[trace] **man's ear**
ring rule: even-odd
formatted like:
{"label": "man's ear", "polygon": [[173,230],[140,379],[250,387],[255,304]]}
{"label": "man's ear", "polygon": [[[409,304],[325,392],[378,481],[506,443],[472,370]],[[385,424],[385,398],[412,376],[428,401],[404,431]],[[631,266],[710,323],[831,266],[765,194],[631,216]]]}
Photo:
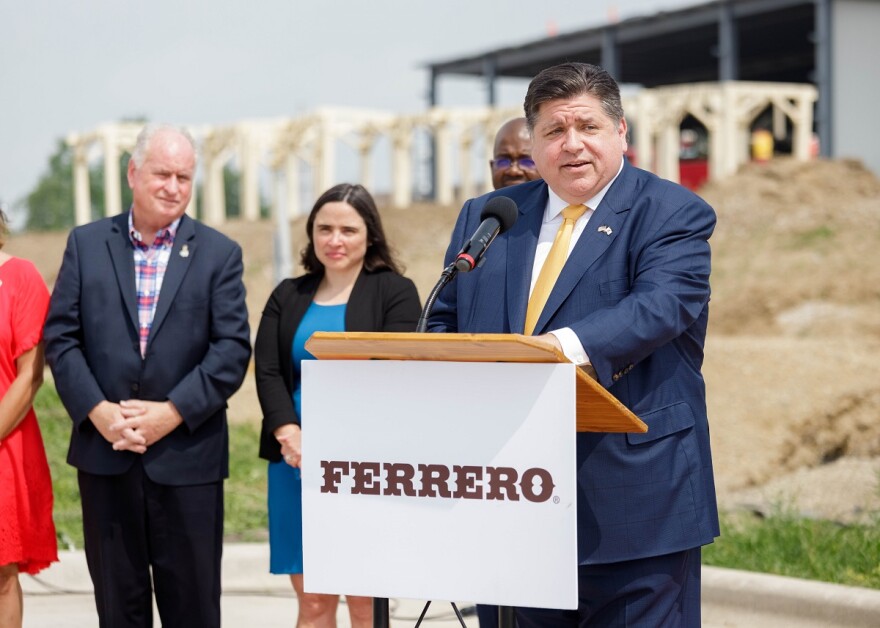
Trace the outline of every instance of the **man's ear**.
{"label": "man's ear", "polygon": [[127,179],[129,187],[133,189],[133,181],[134,173],[136,169],[136,166],[133,158],[130,158],[128,163],[127,172]]}

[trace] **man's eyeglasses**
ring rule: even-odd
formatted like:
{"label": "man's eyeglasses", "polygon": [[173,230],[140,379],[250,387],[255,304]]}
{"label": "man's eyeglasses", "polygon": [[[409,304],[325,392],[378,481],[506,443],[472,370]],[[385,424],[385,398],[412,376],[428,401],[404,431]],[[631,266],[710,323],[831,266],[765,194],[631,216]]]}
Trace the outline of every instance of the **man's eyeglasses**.
{"label": "man's eyeglasses", "polygon": [[510,168],[514,163],[518,164],[521,169],[531,170],[536,168],[535,162],[532,158],[526,157],[515,159],[504,157],[493,159],[493,168],[499,170]]}

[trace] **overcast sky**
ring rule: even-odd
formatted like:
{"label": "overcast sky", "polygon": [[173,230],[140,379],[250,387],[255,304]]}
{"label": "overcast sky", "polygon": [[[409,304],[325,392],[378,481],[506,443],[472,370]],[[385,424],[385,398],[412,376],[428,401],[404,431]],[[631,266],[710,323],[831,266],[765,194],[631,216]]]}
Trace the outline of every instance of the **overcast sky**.
{"label": "overcast sky", "polygon": [[[562,33],[603,24],[615,15],[620,19],[702,3],[698,0],[505,0],[442,0],[428,3],[421,0],[146,0],[0,0],[0,200],[10,206],[30,191],[44,170],[58,140],[73,131],[87,131],[102,123],[138,116],[184,124],[230,123],[240,119],[294,115],[321,106],[357,106],[403,113],[420,111],[427,106],[427,62],[474,54],[494,47],[524,43],[556,31]],[[477,105],[486,102],[482,82],[465,78],[440,80],[441,105]],[[499,104],[520,104],[525,85],[515,81],[500,86]]]}

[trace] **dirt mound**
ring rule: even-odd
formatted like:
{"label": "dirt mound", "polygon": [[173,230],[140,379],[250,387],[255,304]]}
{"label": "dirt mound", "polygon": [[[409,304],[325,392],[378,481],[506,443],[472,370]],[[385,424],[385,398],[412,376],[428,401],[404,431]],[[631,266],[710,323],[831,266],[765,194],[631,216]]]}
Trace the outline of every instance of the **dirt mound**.
{"label": "dirt mound", "polygon": [[706,186],[700,193],[718,212],[718,225],[713,239],[713,297],[711,326],[716,332],[824,337],[841,333],[880,339],[880,205],[880,181],[856,161],[826,161],[798,162],[782,158],[765,164],[749,164],[733,177]]}
{"label": "dirt mound", "polygon": [[804,513],[849,521],[874,517],[880,510],[878,460],[880,449],[880,371],[876,358],[880,347],[880,180],[858,162],[818,160],[807,162],[779,159],[765,164],[748,164],[732,177],[705,186],[700,193],[718,212],[718,225],[713,239],[713,292],[705,372],[707,381],[719,496],[728,507],[742,505],[766,510],[783,505]]}

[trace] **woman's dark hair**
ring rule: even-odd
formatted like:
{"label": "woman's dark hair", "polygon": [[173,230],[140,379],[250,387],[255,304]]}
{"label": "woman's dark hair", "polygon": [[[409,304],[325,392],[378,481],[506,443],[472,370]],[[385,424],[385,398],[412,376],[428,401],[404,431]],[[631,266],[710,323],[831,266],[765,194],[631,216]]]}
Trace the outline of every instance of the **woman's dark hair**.
{"label": "woman's dark hair", "polygon": [[313,240],[313,228],[316,215],[323,206],[330,202],[345,202],[352,206],[364,220],[367,230],[367,249],[364,261],[364,270],[371,271],[387,269],[401,275],[402,269],[396,261],[385,236],[377,206],[372,196],[362,185],[342,183],[330,188],[317,199],[307,219],[306,228],[308,243],[301,255],[301,264],[307,272],[321,272],[324,267],[316,255]]}
{"label": "woman's dark hair", "polygon": [[561,64],[542,70],[529,84],[524,102],[524,110],[529,129],[533,131],[541,104],[554,100],[569,99],[584,95],[591,95],[601,102],[603,112],[617,124],[624,116],[618,84],[610,74],[599,66],[586,63],[571,62]]}

